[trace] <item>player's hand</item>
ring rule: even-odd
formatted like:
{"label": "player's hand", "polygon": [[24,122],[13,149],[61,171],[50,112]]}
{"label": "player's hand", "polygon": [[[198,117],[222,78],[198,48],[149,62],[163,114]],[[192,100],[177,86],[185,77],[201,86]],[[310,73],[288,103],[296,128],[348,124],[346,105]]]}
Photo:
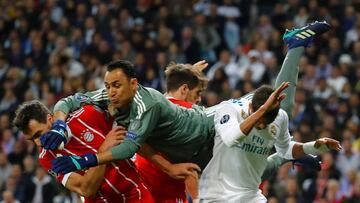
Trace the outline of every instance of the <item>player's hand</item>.
{"label": "player's hand", "polygon": [[127,131],[125,127],[121,126],[115,126],[106,136],[105,140],[102,144],[99,149],[99,153],[100,152],[108,151],[111,148],[122,143],[124,141],[125,137]]}
{"label": "player's hand", "polygon": [[337,151],[340,151],[342,148],[339,141],[335,140],[334,139],[325,137],[326,138],[321,138],[316,140],[314,146],[316,148],[322,152],[325,152],[329,150],[329,149],[333,149]]}
{"label": "player's hand", "polygon": [[200,167],[196,164],[192,163],[181,163],[177,164],[172,164],[168,170],[166,172],[169,176],[175,179],[184,179],[188,176],[194,175],[193,174],[195,171],[199,172],[201,171]]}
{"label": "player's hand", "polygon": [[281,92],[284,90],[289,86],[289,82],[283,82],[270,96],[267,100],[262,106],[262,108],[263,108],[267,111],[274,109],[279,107],[281,102],[286,96],[286,94]]}
{"label": "player's hand", "polygon": [[66,127],[67,126],[65,122],[61,120],[56,120],[52,125],[51,130],[42,135],[40,138],[41,145],[46,149],[54,150],[55,149],[62,149],[64,144],[68,143],[67,142]]}
{"label": "player's hand", "polygon": [[192,175],[186,177],[186,179],[184,180],[186,188],[186,190],[190,196],[194,203],[194,200],[199,198],[199,190],[198,192],[199,184],[199,176],[198,172],[194,171],[193,171]]}
{"label": "player's hand", "polygon": [[200,199],[198,198],[194,199],[191,201],[194,203],[200,203]]}
{"label": "player's hand", "polygon": [[193,64],[193,67],[198,70],[202,72],[202,71],[208,67],[208,63],[204,60],[200,60],[202,61],[198,61],[197,63]]}
{"label": "player's hand", "polygon": [[96,154],[86,154],[82,156],[71,155],[73,156],[63,156],[59,157],[56,159],[51,161],[52,166],[51,170],[56,173],[59,174],[65,174],[73,171],[77,171],[80,170],[94,166],[96,166],[98,162],[97,159]]}

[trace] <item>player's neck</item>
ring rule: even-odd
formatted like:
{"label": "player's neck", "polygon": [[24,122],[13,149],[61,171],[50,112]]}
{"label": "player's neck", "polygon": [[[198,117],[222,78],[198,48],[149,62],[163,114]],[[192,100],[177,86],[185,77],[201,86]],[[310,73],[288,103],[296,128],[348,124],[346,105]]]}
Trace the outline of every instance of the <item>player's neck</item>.
{"label": "player's neck", "polygon": [[170,97],[178,100],[185,100],[185,98],[181,93],[180,91],[176,91],[172,92],[166,92],[165,95],[166,97]]}

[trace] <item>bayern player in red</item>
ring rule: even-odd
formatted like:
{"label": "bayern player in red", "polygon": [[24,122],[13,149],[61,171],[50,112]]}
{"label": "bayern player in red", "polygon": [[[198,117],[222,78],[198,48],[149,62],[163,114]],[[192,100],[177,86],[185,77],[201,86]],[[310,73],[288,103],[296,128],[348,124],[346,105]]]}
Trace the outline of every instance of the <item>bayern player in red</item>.
{"label": "bayern player in red", "polygon": [[[85,198],[85,203],[99,202],[150,203],[154,202],[153,198],[141,180],[134,164],[131,160],[121,160],[110,164],[93,167],[86,171],[73,172],[63,175],[59,174],[55,174],[57,180],[70,190],[77,193]],[[87,153],[96,153],[99,151],[105,151],[113,146],[121,143],[124,138],[126,131],[124,127],[118,126],[113,127],[113,118],[106,112],[95,106],[87,105],[72,113],[67,120],[67,132],[69,139],[63,150],[47,150],[40,148],[39,155],[39,161],[42,167],[49,171],[51,167],[51,163],[57,156],[68,155],[81,155]],[[38,101],[31,101],[21,105],[16,112],[14,123],[25,135],[27,139],[32,140],[40,147],[39,136],[50,129],[54,121],[51,113],[43,104]]]}
{"label": "bayern player in red", "polygon": [[[198,193],[198,187],[197,185],[198,177],[196,172],[188,176],[185,180],[181,179],[174,179],[160,169],[156,165],[139,155],[137,155],[135,162],[141,177],[157,203],[187,203],[186,192],[187,191],[193,199],[197,199]],[[166,97],[173,103],[187,108],[191,108],[193,104],[199,103],[201,100],[201,92],[205,89],[207,82],[207,78],[200,72],[209,65],[204,61],[200,61],[192,66],[187,64],[170,64],[165,71],[167,88]],[[149,146],[143,146],[140,151],[140,153],[147,148]],[[165,158],[167,157],[161,155]]]}

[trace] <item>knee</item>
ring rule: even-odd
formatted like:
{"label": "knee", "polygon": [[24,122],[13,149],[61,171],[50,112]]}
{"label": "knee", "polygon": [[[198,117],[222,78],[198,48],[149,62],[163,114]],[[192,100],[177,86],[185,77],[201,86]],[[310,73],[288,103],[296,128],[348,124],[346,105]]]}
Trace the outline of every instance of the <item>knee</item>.
{"label": "knee", "polygon": [[294,102],[290,102],[292,103],[283,104],[282,103],[281,108],[288,114],[289,120],[291,120],[293,116],[293,111],[295,104]]}

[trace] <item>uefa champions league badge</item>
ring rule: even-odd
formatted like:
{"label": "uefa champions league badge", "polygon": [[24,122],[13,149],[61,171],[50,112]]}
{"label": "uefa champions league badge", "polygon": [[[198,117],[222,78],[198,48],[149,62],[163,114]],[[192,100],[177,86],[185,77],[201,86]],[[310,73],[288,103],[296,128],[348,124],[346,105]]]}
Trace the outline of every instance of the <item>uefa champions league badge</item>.
{"label": "uefa champions league badge", "polygon": [[220,124],[224,124],[224,123],[228,122],[229,118],[230,120],[230,115],[228,114],[226,114],[221,118],[220,123]]}
{"label": "uefa champions league badge", "polygon": [[84,94],[78,93],[74,95],[75,100],[76,100],[81,103],[89,103],[91,99],[90,98],[90,97]]}

